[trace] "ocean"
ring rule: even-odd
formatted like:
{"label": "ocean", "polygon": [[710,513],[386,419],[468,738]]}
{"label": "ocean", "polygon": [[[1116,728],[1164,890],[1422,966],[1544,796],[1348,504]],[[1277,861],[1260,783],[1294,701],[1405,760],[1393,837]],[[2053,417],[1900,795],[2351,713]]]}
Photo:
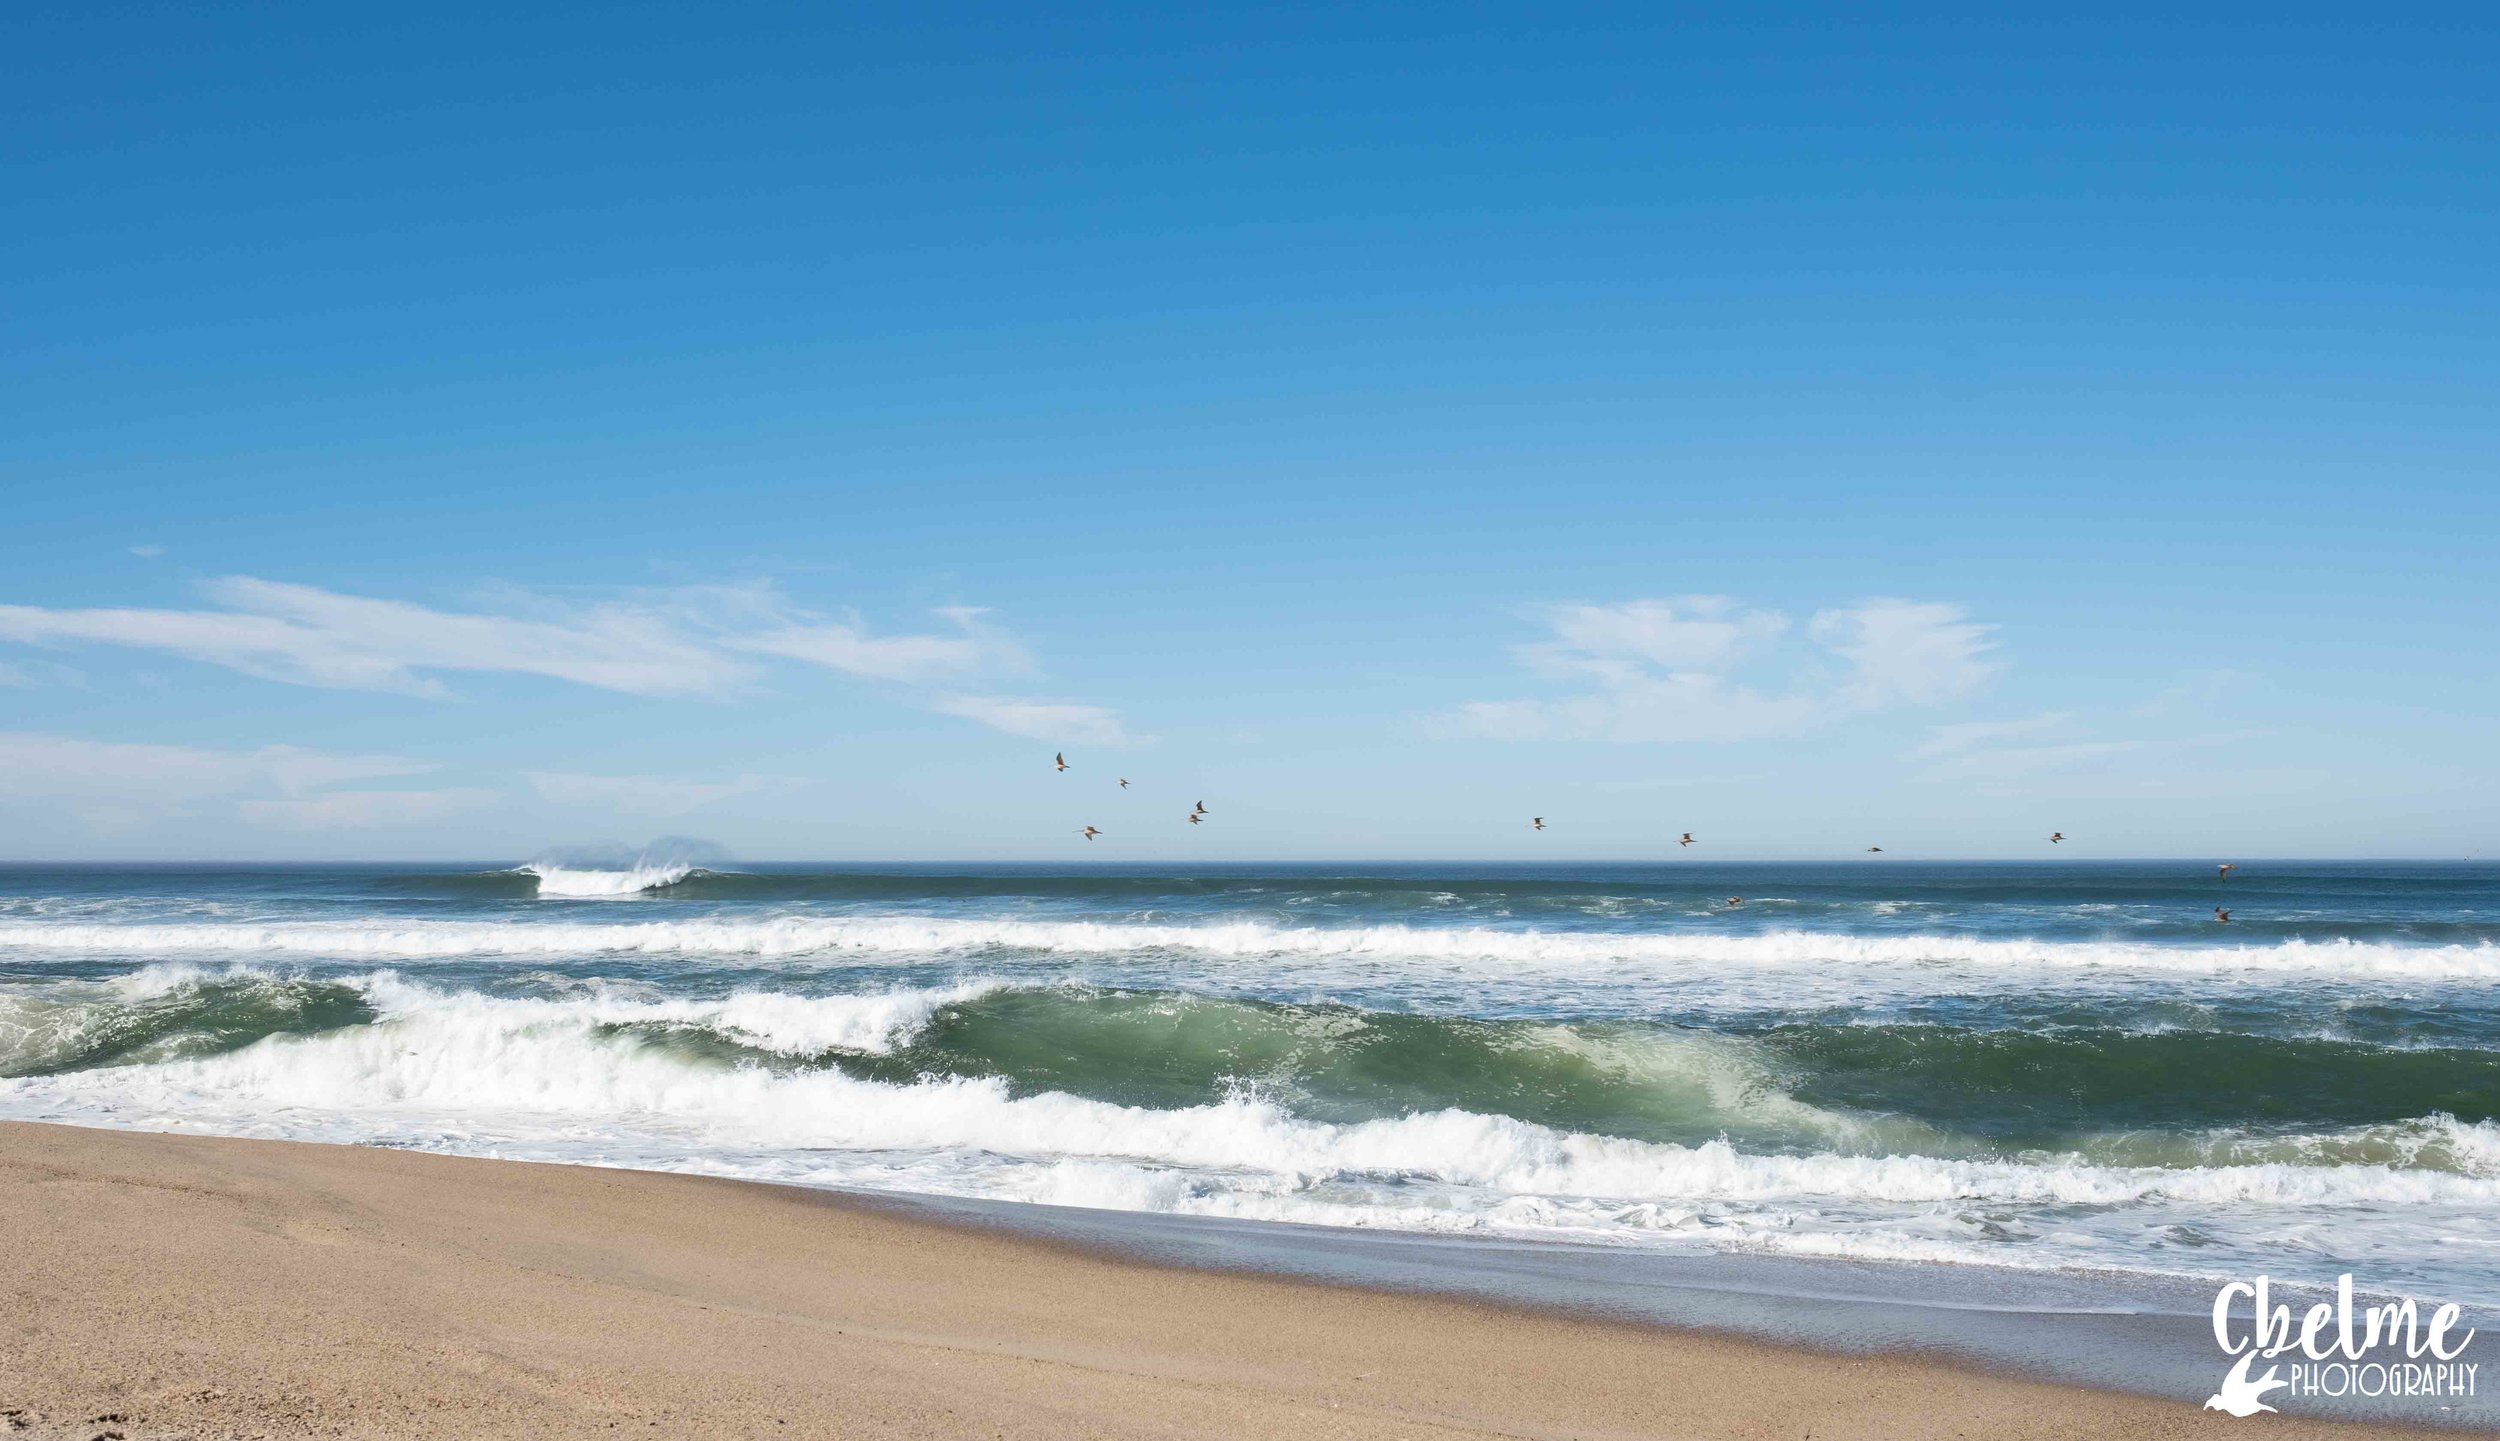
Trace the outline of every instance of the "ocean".
{"label": "ocean", "polygon": [[2199,1278],[2252,1276],[2500,1303],[2500,865],[2432,863],[2182,862],[1934,863],[1875,858],[1836,864],[1275,865],[1179,869],[1053,866],[0,868],[0,1117],[685,1171],[852,1190],[1613,1247]]}

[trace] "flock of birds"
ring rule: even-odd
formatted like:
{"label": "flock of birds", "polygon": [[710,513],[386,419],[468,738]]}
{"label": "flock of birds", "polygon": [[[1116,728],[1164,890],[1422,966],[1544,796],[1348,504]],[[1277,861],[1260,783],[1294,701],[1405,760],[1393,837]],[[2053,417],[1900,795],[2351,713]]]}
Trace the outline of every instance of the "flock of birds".
{"label": "flock of birds", "polygon": [[[1209,812],[1201,799],[1185,817],[1188,824],[1203,824]],[[1097,827],[1088,823],[1078,833],[1089,842],[1105,833]],[[1063,751],[1054,753],[1054,769],[1062,774],[1071,768]],[[2232,915],[2228,908],[2217,906],[2214,910],[2214,922],[2228,924]],[[1529,824],[1531,830],[1541,832],[1547,829],[1545,817],[1535,815]],[[2218,878],[2227,881],[2235,866],[2230,863],[2219,863]],[[1696,843],[1693,833],[1686,831],[1681,833],[1677,845],[1687,847]],[[2052,844],[2062,844],[2066,839],[2062,831],[2053,831],[2047,839]],[[1745,904],[1742,896],[1731,896],[1725,899],[1729,907]],[[1116,782],[1121,790],[1130,789],[1131,783],[1126,777],[1119,777]],[[1866,847],[1867,854],[1882,854],[1884,849],[1879,844]]]}
{"label": "flock of birds", "polygon": [[[1209,813],[1204,801],[1200,799],[1185,817],[1187,823],[1194,825],[1202,824]],[[1104,833],[1096,826],[1088,824],[1078,832],[1089,842]],[[1063,751],[1054,756],[1055,770],[1065,773],[1070,768]],[[1132,785],[1126,777],[1120,777],[1117,782],[1120,789],[1127,790]]]}

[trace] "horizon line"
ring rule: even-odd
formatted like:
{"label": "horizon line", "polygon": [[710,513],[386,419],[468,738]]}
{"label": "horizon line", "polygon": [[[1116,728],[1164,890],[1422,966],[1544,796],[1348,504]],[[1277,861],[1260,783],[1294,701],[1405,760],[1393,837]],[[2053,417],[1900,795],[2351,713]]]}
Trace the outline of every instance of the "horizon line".
{"label": "horizon line", "polygon": [[[2218,864],[2213,855],[2001,856],[1897,854],[1887,851],[1880,861],[1849,852],[1827,856],[1435,857],[1232,858],[1221,860],[1167,860],[1155,858],[1064,859],[1024,857],[842,859],[829,857],[688,861],[689,868],[734,873],[741,867],[838,866],[1028,866],[1051,865],[1118,866],[1176,865],[1209,866],[1360,865],[1587,865],[1743,863],[1747,864],[1914,863],[1985,864]],[[488,871],[518,871],[540,862],[532,860],[391,857],[358,859],[284,857],[232,859],[189,857],[107,858],[73,857],[56,859],[0,858],[0,868],[93,866],[298,867],[478,867]],[[2237,851],[2231,864],[2431,864],[2500,863],[2500,857],[2460,856],[2271,855]],[[599,862],[575,862],[574,868],[598,869]]]}

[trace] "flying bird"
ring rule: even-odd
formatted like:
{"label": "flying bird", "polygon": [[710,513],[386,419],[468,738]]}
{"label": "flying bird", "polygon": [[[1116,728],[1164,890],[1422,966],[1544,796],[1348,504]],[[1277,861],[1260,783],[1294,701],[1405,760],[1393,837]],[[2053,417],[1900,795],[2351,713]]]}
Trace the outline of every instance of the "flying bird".
{"label": "flying bird", "polygon": [[1199,800],[1196,804],[1192,813],[1198,815],[1203,815],[1208,813],[1207,807],[1205,807],[1203,800]]}
{"label": "flying bird", "polygon": [[1731,896],[1726,899],[1726,904],[1731,907],[1738,906],[1744,903],[1744,899],[1740,896]]}
{"label": "flying bird", "polygon": [[1681,846],[1688,846],[1694,843],[1694,838],[1691,832],[1683,832],[1678,843]]}
{"label": "flying bird", "polygon": [[1866,848],[1868,853],[1881,853],[1883,848],[1879,846],[1871,846]]}
{"label": "flying bird", "polygon": [[2218,923],[2228,923],[2230,919],[2230,912],[2227,908],[2216,907],[2214,911],[2214,920]]}
{"label": "flying bird", "polygon": [[1097,837],[1101,833],[1095,826],[1087,825],[1080,833],[1089,841]]}
{"label": "flying bird", "polygon": [[2236,868],[2232,863],[2220,863],[2218,867],[2218,876],[2226,881],[2229,874]]}
{"label": "flying bird", "polygon": [[1186,814],[1186,819],[1191,824],[1202,824],[1204,819],[1204,813],[1194,811]]}
{"label": "flying bird", "polygon": [[2049,839],[2052,844],[2062,843],[2065,838],[2061,832],[2053,832]]}
{"label": "flying bird", "polygon": [[1069,767],[1064,756],[1064,752],[1055,753],[1055,769],[1060,772],[1066,771]]}
{"label": "flying bird", "polygon": [[1119,778],[1118,782],[1119,788],[1126,789],[1130,787],[1130,781],[1126,778]]}
{"label": "flying bird", "polygon": [[1546,828],[1543,818],[1540,816],[1532,818],[1532,829],[1540,831]]}

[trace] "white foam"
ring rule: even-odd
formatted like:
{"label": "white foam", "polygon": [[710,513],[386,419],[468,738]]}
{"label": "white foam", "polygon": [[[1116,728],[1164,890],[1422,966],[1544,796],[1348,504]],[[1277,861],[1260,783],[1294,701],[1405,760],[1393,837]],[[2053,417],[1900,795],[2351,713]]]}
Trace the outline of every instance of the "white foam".
{"label": "white foam", "polygon": [[1326,928],[1244,922],[1180,925],[1123,922],[974,920],[897,916],[787,916],[627,923],[397,921],[105,925],[0,921],[0,949],[125,955],[248,954],[410,959],[605,954],[762,956],[949,954],[990,950],[1109,956],[1159,952],[1234,957],[1468,964],[1564,971],[1703,967],[1793,969],[1844,966],[2093,969],[2138,973],[2272,972],[2417,978],[2500,979],[2500,945],[2411,946],[2337,939],[2228,946],[2177,947],[2106,941],[1985,940],[1953,935],[1870,936],[1797,930],[1741,935],[1688,931],[1624,933],[1393,926]]}
{"label": "white foam", "polygon": [[[496,997],[437,989],[384,970],[361,976],[325,978],[358,989],[386,1024],[397,1018],[425,1017],[422,1029],[437,1035],[464,1029],[484,1034],[565,1033],[612,1027],[700,1028],[758,1050],[791,1057],[811,1057],[835,1050],[866,1054],[884,1054],[921,1027],[942,1006],[973,999],[1001,987],[993,980],[859,995],[803,996],[774,991],[741,990],[717,999],[649,998],[633,987],[593,981],[561,999]],[[151,1002],[196,985],[280,981],[288,977],[245,965],[213,969],[173,963],[146,967],[99,983],[69,983],[59,995],[0,994],[0,1064],[30,1059],[81,1034],[97,1013],[101,993],[122,1004]]]}
{"label": "white foam", "polygon": [[675,885],[694,872],[691,865],[637,865],[623,870],[579,869],[535,862],[516,869],[536,877],[541,898],[609,898],[625,896]]}

